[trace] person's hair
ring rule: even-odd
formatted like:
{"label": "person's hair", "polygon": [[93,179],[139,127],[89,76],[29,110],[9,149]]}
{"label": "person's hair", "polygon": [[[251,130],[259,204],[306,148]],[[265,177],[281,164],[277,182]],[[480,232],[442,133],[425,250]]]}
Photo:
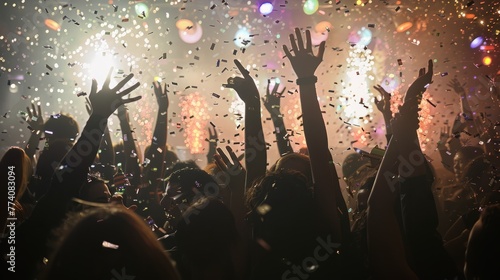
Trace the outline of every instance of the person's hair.
{"label": "person's hair", "polygon": [[310,164],[311,164],[309,156],[304,154],[296,153],[290,153],[285,155],[278,159],[274,165],[269,169],[270,172],[274,172],[282,169],[293,170],[302,173],[308,179],[309,183],[312,183],[312,173]]}
{"label": "person's hair", "polygon": [[[31,162],[24,150],[18,147],[11,147],[5,153],[0,162],[0,168],[1,172],[0,177],[0,181],[2,188],[0,196],[0,202],[6,207],[0,211],[0,231],[3,232],[7,221],[8,215],[7,206],[9,201],[13,202],[17,206],[22,205],[18,202],[27,189],[27,184],[32,172],[31,167]],[[16,208],[16,216],[19,222],[23,220],[23,215],[26,214],[22,206],[21,209]],[[8,198],[13,196],[14,200]]]}
{"label": "person's hair", "polygon": [[459,149],[455,154],[461,156],[464,161],[466,165],[475,159],[483,155],[484,155],[484,150],[478,147],[472,146],[464,146]]}
{"label": "person's hair", "polygon": [[[181,254],[181,261],[179,265],[185,273],[193,275],[202,273],[206,270],[218,268],[222,276],[218,279],[235,279],[234,265],[232,261],[231,250],[238,240],[238,235],[234,218],[230,210],[219,200],[213,197],[203,198],[194,203],[183,213],[183,218],[179,221],[175,237],[177,241],[179,253]],[[183,275],[184,279],[196,279],[196,277],[187,277]]]}
{"label": "person's hair", "polygon": [[500,279],[500,203],[483,209],[479,220],[474,227],[471,233],[467,247],[466,260],[466,268],[465,270],[467,279],[476,279],[480,280],[485,279]]}
{"label": "person's hair", "polygon": [[248,221],[253,225],[254,239],[259,239],[264,241],[277,251],[282,252],[295,249],[285,247],[302,240],[314,240],[317,228],[318,217],[313,197],[313,192],[310,184],[305,176],[297,171],[287,170],[277,170],[276,172],[268,173],[263,177],[256,180],[251,188],[247,191],[246,198],[246,203],[250,211],[248,215]]}
{"label": "person's hair", "polygon": [[123,207],[108,207],[104,208],[95,208],[70,215],[58,232],[61,236],[55,250],[49,260],[47,269],[42,273],[41,279],[111,279],[116,278],[115,274],[122,275],[127,275],[137,280],[144,279],[179,279],[170,258],[156,239],[156,237],[141,219],[137,215]]}
{"label": "person's hair", "polygon": [[462,175],[461,182],[467,182],[473,188],[476,193],[479,192],[486,193],[491,191],[491,186],[488,186],[491,176],[488,171],[491,164],[486,158],[482,157],[477,157],[468,163],[464,168]]}
{"label": "person's hair", "polygon": [[185,161],[178,161],[174,163],[166,168],[165,177],[168,177],[175,172],[179,170],[187,168],[194,169],[200,169],[200,168],[196,163],[194,160],[189,160]]}
{"label": "person's hair", "polygon": [[44,133],[46,138],[48,142],[52,141],[54,139],[63,139],[68,140],[71,142],[75,141],[79,133],[79,128],[78,124],[74,118],[68,114],[54,114],[56,115],[51,115],[49,119],[45,122],[44,127]]}
{"label": "person's hair", "polygon": [[43,180],[50,180],[56,168],[62,160],[72,147],[70,143],[65,140],[58,139],[46,144],[46,146],[40,154],[36,167],[35,174]]}
{"label": "person's hair", "polygon": [[[191,203],[196,196],[200,194],[210,196],[212,195],[212,191],[217,194],[220,189],[219,186],[215,180],[211,175],[204,171],[200,169],[187,168],[183,168],[174,172],[167,178],[167,182],[172,185],[178,185],[181,192],[188,200]],[[214,188],[218,188],[215,191]]]}
{"label": "person's hair", "polygon": [[[3,187],[2,194],[6,196],[8,193],[7,189],[8,185],[8,182],[12,182],[9,177],[14,178],[15,186],[14,190],[15,194],[15,199],[18,200],[22,196],[26,189],[28,184],[29,178],[32,174],[31,161],[26,154],[22,148],[18,147],[10,147],[6,152],[0,161],[0,165],[2,172],[1,176],[2,178],[1,182]],[[11,176],[9,175],[9,171],[11,171],[16,175]]]}

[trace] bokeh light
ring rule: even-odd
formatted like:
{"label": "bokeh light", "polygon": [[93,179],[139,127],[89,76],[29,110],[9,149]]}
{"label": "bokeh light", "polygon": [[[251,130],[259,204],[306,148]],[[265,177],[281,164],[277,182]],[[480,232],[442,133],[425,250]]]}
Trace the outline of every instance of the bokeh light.
{"label": "bokeh light", "polygon": [[492,58],[489,56],[485,56],[482,60],[483,65],[487,66],[491,65],[492,62]]}
{"label": "bokeh light", "polygon": [[264,2],[259,8],[259,12],[263,15],[268,15],[272,13],[274,7],[273,7],[272,3],[268,2]]}
{"label": "bokeh light", "polygon": [[147,5],[148,4],[142,3],[137,3],[134,8],[137,16],[142,19],[146,19],[149,15],[149,9]]}
{"label": "bokeh light", "polygon": [[236,32],[234,40],[234,44],[240,48],[245,48],[249,47],[252,40],[251,36],[250,38],[250,33],[246,27],[240,27],[238,31]]}
{"label": "bokeh light", "polygon": [[190,44],[193,44],[198,42],[201,38],[203,34],[203,31],[201,25],[195,22],[194,26],[188,27],[187,28],[183,30],[179,29],[179,36],[183,42]]}
{"label": "bokeh light", "polygon": [[180,103],[182,120],[184,127],[184,141],[186,145],[190,150],[191,154],[199,154],[203,152],[203,144],[205,141],[208,121],[209,117],[208,112],[208,105],[206,100],[199,92],[195,92],[182,97]]}
{"label": "bokeh light", "polygon": [[303,9],[304,13],[308,15],[313,15],[319,9],[319,5],[318,0],[307,0],[304,2]]}
{"label": "bokeh light", "polygon": [[404,32],[410,29],[413,25],[413,23],[411,22],[405,22],[397,26],[396,31],[402,33],[400,32]]}
{"label": "bokeh light", "polygon": [[51,19],[46,19],[44,22],[47,27],[55,31],[59,31],[60,29],[60,24],[55,21]]}
{"label": "bokeh light", "polygon": [[476,48],[482,45],[480,44],[483,44],[484,40],[484,38],[480,36],[478,37],[477,37],[470,43],[470,47],[472,48]]}

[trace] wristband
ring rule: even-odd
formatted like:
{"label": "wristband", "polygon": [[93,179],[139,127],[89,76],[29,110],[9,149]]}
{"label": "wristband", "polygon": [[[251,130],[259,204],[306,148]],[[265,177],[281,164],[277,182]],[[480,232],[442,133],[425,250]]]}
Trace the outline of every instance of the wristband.
{"label": "wristband", "polygon": [[296,80],[296,84],[300,86],[301,85],[315,84],[317,81],[317,77],[313,75],[308,77],[299,78]]}

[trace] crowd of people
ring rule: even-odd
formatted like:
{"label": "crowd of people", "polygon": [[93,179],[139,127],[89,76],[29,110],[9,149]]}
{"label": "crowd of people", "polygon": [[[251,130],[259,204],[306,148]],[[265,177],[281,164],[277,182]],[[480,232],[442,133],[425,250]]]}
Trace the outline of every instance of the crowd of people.
{"label": "crowd of people", "polygon": [[[290,36],[290,45],[282,48],[297,77],[306,147],[295,153],[286,136],[286,130],[280,109],[280,100],[285,90],[268,86],[263,100],[250,73],[238,60],[233,60],[240,76],[229,78],[223,86],[235,90],[245,105],[245,147],[243,156],[238,156],[230,147],[218,148],[217,131],[210,130],[208,165],[202,168],[193,161],[181,161],[167,146],[169,101],[167,87],[154,82],[158,111],[153,137],[143,156],[134,140],[126,105],[142,98],[133,94],[139,83],[126,87],[134,74],[128,75],[115,86],[110,86],[112,70],[101,87],[93,80],[87,106],[89,117],[82,131],[71,115],[59,114],[44,120],[41,106],[27,108],[31,136],[25,148],[11,147],[0,160],[3,191],[0,196],[3,206],[12,198],[16,219],[15,238],[15,272],[9,271],[10,249],[7,226],[11,215],[4,206],[0,209],[3,237],[1,244],[2,269],[10,279],[183,279],[187,280],[276,279],[500,279],[500,174],[498,170],[500,154],[500,120],[475,112],[468,103],[465,86],[455,79],[448,84],[461,98],[462,110],[449,128],[443,128],[438,146],[444,167],[456,178],[449,184],[437,186],[435,170],[422,152],[418,138],[419,108],[423,93],[432,86],[433,64],[432,59],[408,89],[397,114],[391,112],[391,94],[378,85],[374,87],[382,96],[375,103],[385,119],[387,146],[372,153],[354,153],[347,156],[342,165],[342,178],[337,172],[330,153],[326,127],[318,100],[315,71],[324,58],[325,42],[313,49],[310,31],[297,29]],[[261,104],[271,114],[280,158],[267,168],[267,148],[261,120]],[[113,144],[107,126],[108,119],[116,110],[120,121],[122,142]],[[8,197],[5,188],[11,185],[7,170],[15,167],[15,195]],[[500,89],[491,84],[492,102],[499,106]],[[463,146],[462,137],[477,135],[478,143]],[[346,181],[348,197],[346,202],[339,179]],[[42,138],[45,142],[42,151],[36,154]]]}

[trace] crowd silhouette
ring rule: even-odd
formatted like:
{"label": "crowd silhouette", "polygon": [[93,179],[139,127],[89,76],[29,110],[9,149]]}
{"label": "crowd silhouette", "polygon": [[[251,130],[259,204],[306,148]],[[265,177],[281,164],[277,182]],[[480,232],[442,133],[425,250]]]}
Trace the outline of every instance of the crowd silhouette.
{"label": "crowd silhouette", "polygon": [[[455,78],[447,85],[461,97],[461,110],[450,127],[442,127],[438,147],[442,162],[431,164],[422,151],[417,133],[419,126],[419,107],[424,92],[433,85],[434,65],[431,59],[409,87],[397,114],[391,112],[391,94],[379,85],[373,87],[382,96],[374,102],[385,120],[387,145],[373,153],[357,152],[347,155],[342,164],[342,177],[337,171],[329,149],[327,130],[318,98],[315,73],[325,54],[325,42],[313,47],[310,31],[296,28],[283,50],[297,77],[306,147],[295,153],[290,144],[280,109],[280,102],[286,89],[268,83],[263,100],[251,74],[236,58],[234,63],[240,75],[228,78],[224,87],[233,89],[244,103],[244,155],[237,155],[230,146],[219,148],[217,130],[209,128],[208,166],[200,168],[195,161],[181,161],[167,145],[169,97],[167,85],[152,83],[158,107],[153,136],[143,154],[138,147],[130,123],[127,105],[142,98],[133,94],[139,83],[126,87],[134,74],[128,75],[111,88],[112,68],[101,87],[93,80],[87,103],[88,121],[79,125],[71,115],[59,114],[44,120],[41,106],[26,109],[32,134],[25,148],[11,147],[1,159],[2,187],[12,186],[6,170],[14,165],[16,176],[13,208],[16,216],[16,273],[10,275],[20,279],[183,279],[187,280],[232,279],[500,279],[500,182],[499,159],[500,119],[489,118],[475,111],[467,102],[465,86]],[[268,145],[264,136],[261,115],[261,105],[270,113],[280,159],[267,165]],[[4,206],[0,213],[4,238],[1,243],[2,263],[6,270],[10,249],[8,238],[9,215]],[[113,143],[107,127],[109,116],[117,112],[122,135],[120,143]],[[434,164],[441,164],[455,179],[451,182],[437,181]],[[1,193],[2,205],[8,205],[7,191]],[[44,149],[37,153],[43,133]],[[500,89],[492,85],[491,89],[498,97]],[[346,190],[341,189],[341,179],[347,184]],[[345,201],[343,191],[349,195]]]}

